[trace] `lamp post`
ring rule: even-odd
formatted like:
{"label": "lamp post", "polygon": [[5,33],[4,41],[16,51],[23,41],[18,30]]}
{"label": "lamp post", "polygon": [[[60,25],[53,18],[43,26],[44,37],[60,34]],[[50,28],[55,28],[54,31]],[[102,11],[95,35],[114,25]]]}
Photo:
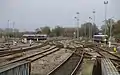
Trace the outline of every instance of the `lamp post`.
{"label": "lamp post", "polygon": [[13,22],[13,45],[15,45],[15,30],[14,25],[15,27],[15,22]]}
{"label": "lamp post", "polygon": [[107,32],[107,25],[106,21],[107,13],[107,7],[108,1],[104,1],[105,9],[105,33],[104,33],[106,36]]}
{"label": "lamp post", "polygon": [[[13,22],[13,34],[16,34],[14,33],[15,31],[14,27],[15,23],[16,22]],[[13,35],[14,37],[16,36],[14,35]]]}
{"label": "lamp post", "polygon": [[[96,18],[95,14],[96,12],[94,8],[93,11],[93,26],[95,24]],[[92,32],[92,37],[94,34],[93,33],[93,29]],[[93,39],[92,40],[94,43]]]}
{"label": "lamp post", "polygon": [[93,13],[93,20],[94,22],[93,23],[95,24],[95,14],[96,12],[94,8]]}
{"label": "lamp post", "polygon": [[[110,29],[109,34],[110,32],[109,43],[109,47],[111,47],[111,43],[112,35],[112,27],[113,23],[112,20],[110,20]],[[112,19],[113,18],[115,17],[110,18]]]}
{"label": "lamp post", "polygon": [[79,12],[75,13],[77,14],[77,17],[75,17],[77,24],[77,30],[76,28],[77,32],[77,40],[79,37]]}
{"label": "lamp post", "polygon": [[[92,25],[90,24],[89,27],[89,39],[93,38],[92,37]],[[90,16],[89,18],[89,23],[92,23],[91,22],[92,18]]]}
{"label": "lamp post", "polygon": [[86,30],[87,28],[85,24],[84,29],[84,37],[87,38],[86,34]]}
{"label": "lamp post", "polygon": [[8,20],[7,24],[8,22],[7,27],[8,29],[6,35],[7,33],[7,41],[9,45],[9,28],[10,20]]}

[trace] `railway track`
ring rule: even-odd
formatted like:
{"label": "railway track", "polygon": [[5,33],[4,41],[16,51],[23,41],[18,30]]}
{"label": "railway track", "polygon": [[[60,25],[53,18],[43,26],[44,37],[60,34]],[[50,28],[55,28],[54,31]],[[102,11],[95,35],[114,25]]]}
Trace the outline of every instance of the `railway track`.
{"label": "railway track", "polygon": [[0,52],[3,51],[11,50],[21,48],[25,47],[29,47],[29,44],[25,44],[21,45],[18,44],[17,46],[9,46],[9,49],[8,47],[2,48],[0,48]]}
{"label": "railway track", "polygon": [[104,51],[100,51],[98,52],[102,57],[107,58],[115,59],[117,58],[112,55]]}
{"label": "railway track", "polygon": [[112,59],[120,59],[120,57],[104,49],[99,47],[97,47],[93,49],[97,49],[96,50],[102,57]]}
{"label": "railway track", "polygon": [[70,57],[69,57],[58,66],[53,70],[49,73],[46,75],[74,75],[76,73],[82,62],[84,57],[84,52],[83,50],[81,56],[79,56],[74,53],[72,53]]}
{"label": "railway track", "polygon": [[120,56],[114,54],[102,48],[99,48],[102,50],[113,57],[114,57],[114,59],[110,57],[109,58],[112,62],[116,68],[119,73],[120,73]]}
{"label": "railway track", "polygon": [[[40,48],[35,49],[27,51],[20,53],[22,52],[18,53],[17,53],[10,55],[5,56],[0,58],[1,59],[5,59],[4,62],[5,60],[9,61],[14,60],[18,58],[26,56],[32,54],[39,52],[45,49],[47,49],[51,47],[50,45],[45,45],[47,46],[44,46]],[[1,62],[2,62],[2,61],[1,60]]]}
{"label": "railway track", "polygon": [[3,66],[11,64],[17,62],[25,60],[27,60],[31,62],[32,62],[38,59],[50,54],[59,50],[61,48],[55,48],[57,47],[53,46],[51,47],[40,52],[39,52],[29,55],[19,58],[15,60],[10,61],[6,63],[2,63],[0,66],[0,67],[4,67]]}
{"label": "railway track", "polygon": [[40,45],[38,44],[39,45],[34,45],[30,47],[22,47],[24,48],[20,47],[22,48],[16,48],[18,49],[4,51],[0,51],[0,57],[2,57],[10,55],[17,53],[21,53],[27,51],[35,49],[40,48],[47,45],[48,44],[44,43]]}
{"label": "railway track", "polygon": [[[54,52],[59,50],[60,48],[61,47],[53,46],[49,45],[48,41],[47,41],[41,45],[37,45],[33,47],[30,47],[29,49],[29,47],[22,50],[7,51],[2,52],[4,53],[3,55],[1,51],[1,53],[0,57],[1,55],[0,59],[3,59],[0,63],[3,63],[1,64],[0,65],[4,65],[19,61],[26,60],[30,60],[32,62],[40,58],[50,54]],[[47,46],[49,47],[44,47]]]}

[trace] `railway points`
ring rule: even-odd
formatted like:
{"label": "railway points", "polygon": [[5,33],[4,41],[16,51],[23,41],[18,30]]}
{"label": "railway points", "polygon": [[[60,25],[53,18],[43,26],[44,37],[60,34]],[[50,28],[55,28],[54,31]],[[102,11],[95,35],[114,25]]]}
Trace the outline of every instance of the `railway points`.
{"label": "railway points", "polygon": [[[67,75],[87,75],[85,74],[91,75],[95,75],[95,73],[97,70],[97,69],[101,70],[98,72],[102,74],[103,68],[99,68],[103,62],[102,61],[103,58],[108,59],[113,63],[114,69],[115,67],[117,72],[118,70],[118,74],[120,69],[119,67],[120,62],[119,58],[119,54],[117,55],[116,55],[112,52],[113,51],[108,49],[110,48],[105,47],[101,47],[101,44],[94,43],[90,42],[84,42],[84,43],[80,41],[76,40],[62,40],[58,39],[60,40],[50,40],[44,41],[40,43],[36,43],[35,45],[27,47],[23,45],[22,49],[21,49],[18,47],[14,48],[16,49],[10,50],[0,51],[1,55],[0,56],[0,68],[1,68],[8,65],[22,61],[29,61],[29,65],[30,65],[29,69],[30,69],[29,71],[31,75]],[[87,71],[87,72],[85,71],[86,69]],[[3,71],[6,72],[8,71]],[[99,60],[99,64],[98,62]]]}

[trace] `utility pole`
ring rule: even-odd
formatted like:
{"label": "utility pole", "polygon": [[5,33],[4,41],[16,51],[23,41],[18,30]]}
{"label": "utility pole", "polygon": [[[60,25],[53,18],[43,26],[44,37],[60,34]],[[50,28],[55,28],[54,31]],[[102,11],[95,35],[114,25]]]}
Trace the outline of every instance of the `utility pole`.
{"label": "utility pole", "polygon": [[108,1],[104,1],[105,9],[105,33],[104,33],[106,36],[107,32],[107,21],[106,23],[107,18],[106,20],[107,14],[107,7]]}
{"label": "utility pole", "polygon": [[93,18],[89,17],[89,25],[90,23],[89,28],[89,39],[93,38],[92,37],[92,25],[90,24],[92,19]]}
{"label": "utility pole", "polygon": [[[95,14],[96,12],[94,8],[93,13],[93,23],[92,23],[94,26],[95,22],[95,18],[96,20]],[[92,38],[94,34],[93,33],[93,29],[92,32]],[[92,40],[93,42],[93,39]]]}
{"label": "utility pole", "polygon": [[[74,32],[76,39],[77,37],[77,27],[76,25],[75,27],[75,34]],[[77,21],[77,17],[73,17],[75,18],[75,26]]]}
{"label": "utility pole", "polygon": [[95,17],[96,19],[95,14],[96,12],[94,8],[93,13],[93,22],[95,25]]}
{"label": "utility pole", "polygon": [[84,32],[85,38],[87,38],[86,34],[86,30],[87,28],[85,24],[84,28]]}
{"label": "utility pole", "polygon": [[15,22],[13,22],[13,37],[15,42],[15,30],[14,25],[15,27]]}
{"label": "utility pole", "polygon": [[15,39],[15,23],[14,21],[13,24],[13,33],[14,35],[13,35]]}
{"label": "utility pole", "polygon": [[7,34],[7,41],[9,45],[9,25],[10,21],[8,19],[8,21],[7,24],[8,22],[7,26],[8,30],[6,34]]}
{"label": "utility pole", "polygon": [[110,39],[111,41],[112,31],[112,21],[110,21]]}
{"label": "utility pole", "polygon": [[[109,47],[111,47],[111,43],[112,35],[112,27],[113,23],[112,20],[110,20],[110,29],[109,33],[110,31],[109,43]],[[112,19],[114,17],[110,18]]]}
{"label": "utility pole", "polygon": [[77,22],[77,40],[79,37],[79,12],[75,13],[77,14],[77,18],[76,16],[75,18]]}

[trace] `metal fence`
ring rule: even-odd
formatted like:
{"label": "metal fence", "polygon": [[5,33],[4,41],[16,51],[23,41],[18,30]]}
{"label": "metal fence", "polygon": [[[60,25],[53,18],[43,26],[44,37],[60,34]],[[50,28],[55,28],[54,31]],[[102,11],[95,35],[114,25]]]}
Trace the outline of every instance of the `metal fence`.
{"label": "metal fence", "polygon": [[13,63],[0,67],[0,75],[30,75],[30,63],[27,61],[19,61],[21,62],[17,62]]}
{"label": "metal fence", "polygon": [[109,59],[103,59],[105,58],[101,59],[101,63],[102,75],[120,75],[117,70],[113,64]]}

